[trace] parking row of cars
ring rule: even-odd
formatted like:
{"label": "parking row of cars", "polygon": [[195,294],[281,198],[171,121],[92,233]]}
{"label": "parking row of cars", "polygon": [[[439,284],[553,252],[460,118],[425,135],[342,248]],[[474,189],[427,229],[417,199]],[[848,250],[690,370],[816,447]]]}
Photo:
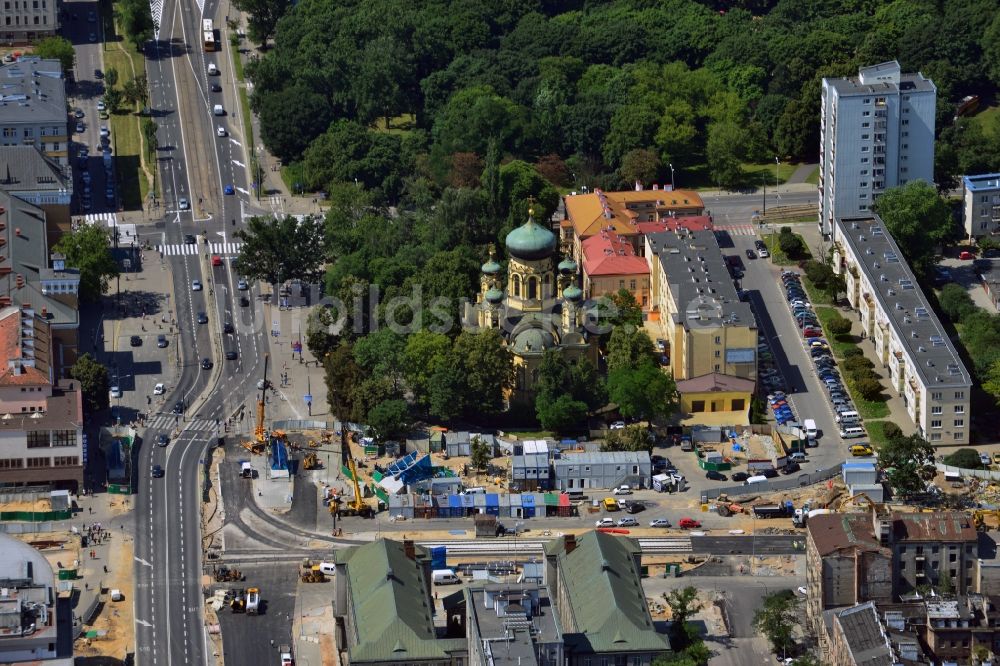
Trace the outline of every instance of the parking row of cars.
{"label": "parking row of cars", "polygon": [[[817,317],[806,297],[799,274],[793,271],[784,271],[781,277],[792,313],[803,333],[805,347],[813,363],[817,377],[825,389],[833,412],[840,429],[840,436],[845,439],[854,439],[866,435],[861,419],[844,384],[829,345],[825,339]],[[867,446],[858,443],[857,447]]]}
{"label": "parking row of cars", "polygon": [[[627,516],[616,520],[610,517],[602,518],[596,521],[595,527],[599,528],[620,527],[637,527],[641,524],[635,517]],[[678,526],[681,529],[697,529],[701,527],[701,523],[694,519],[685,517],[679,521]],[[654,528],[671,528],[672,524],[669,520],[662,518],[650,520],[649,527]]]}

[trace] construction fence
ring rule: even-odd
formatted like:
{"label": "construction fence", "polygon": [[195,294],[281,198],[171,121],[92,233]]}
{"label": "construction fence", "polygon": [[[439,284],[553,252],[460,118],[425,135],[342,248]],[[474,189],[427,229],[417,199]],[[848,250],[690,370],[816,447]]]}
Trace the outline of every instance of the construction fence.
{"label": "construction fence", "polygon": [[789,490],[808,486],[826,481],[840,475],[842,462],[828,468],[805,474],[800,474],[782,478],[776,478],[748,485],[729,486],[707,489],[701,492],[701,502],[703,503],[716,498],[724,494],[731,497],[747,494],[755,494]]}

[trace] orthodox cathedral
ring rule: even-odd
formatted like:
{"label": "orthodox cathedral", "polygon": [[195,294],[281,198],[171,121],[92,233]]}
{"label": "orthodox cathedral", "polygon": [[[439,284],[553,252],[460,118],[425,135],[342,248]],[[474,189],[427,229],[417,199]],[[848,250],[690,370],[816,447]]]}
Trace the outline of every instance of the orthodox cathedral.
{"label": "orthodox cathedral", "polygon": [[480,329],[498,328],[513,355],[515,370],[515,385],[509,400],[511,406],[533,406],[539,366],[546,351],[556,351],[571,363],[585,357],[597,365],[597,336],[588,334],[584,326],[586,314],[582,290],[576,285],[577,263],[568,257],[554,266],[558,238],[551,230],[535,222],[533,209],[529,209],[528,220],[507,235],[505,244],[509,258],[505,285],[501,265],[496,261],[495,250],[491,245],[489,260],[482,266],[481,285],[470,319],[474,319]]}

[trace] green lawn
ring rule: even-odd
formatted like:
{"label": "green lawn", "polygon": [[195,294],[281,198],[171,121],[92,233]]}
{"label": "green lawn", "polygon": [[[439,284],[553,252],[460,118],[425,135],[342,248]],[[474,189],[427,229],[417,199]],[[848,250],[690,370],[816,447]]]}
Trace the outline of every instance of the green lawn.
{"label": "green lawn", "polygon": [[810,184],[818,185],[819,179],[819,166],[816,166],[810,173],[804,181]]}
{"label": "green lawn", "polygon": [[873,420],[864,422],[864,426],[867,432],[870,443],[876,447],[880,447],[888,443],[888,439],[885,434],[884,427],[891,421],[877,420]]}
{"label": "green lawn", "polygon": [[979,124],[984,133],[988,135],[994,135],[1000,128],[1000,106],[992,106],[984,108],[973,116],[972,119],[975,123]]}
{"label": "green lawn", "polygon": [[248,98],[245,87],[245,79],[242,55],[238,50],[238,46],[233,46],[231,41],[229,48],[235,49],[233,60],[235,72],[239,85],[238,87],[243,124],[245,147],[248,151],[252,151],[255,145],[252,124],[252,118],[250,110]]}
{"label": "green lawn", "polygon": [[802,257],[795,259],[789,258],[781,249],[778,240],[779,234],[776,232],[772,234],[768,232],[762,236],[763,240],[767,247],[770,255],[770,259],[773,264],[780,266],[785,266],[798,265],[798,262],[812,259],[804,240],[799,234],[795,234],[803,243],[805,250]]}
{"label": "green lawn", "polygon": [[801,282],[808,296],[810,301],[814,306],[821,305],[833,305],[827,293],[818,289],[805,274],[801,274]]}
{"label": "green lawn", "polygon": [[[854,388],[852,378],[846,373],[842,371],[840,373],[859,413],[866,421],[866,427],[868,419],[881,419],[889,416],[889,409],[884,398],[872,401],[862,398]],[[836,359],[841,362],[847,350],[859,346],[853,337],[847,339],[837,338],[827,335],[826,338],[830,345]],[[828,323],[840,313],[833,307],[820,306],[813,308],[825,332],[828,329]]]}
{"label": "green lawn", "polygon": [[[137,106],[125,106],[110,116],[110,122],[119,195],[124,209],[129,210],[140,209],[152,186],[151,171],[145,163],[145,154]],[[145,73],[144,60],[132,43],[119,35],[111,20],[106,20],[106,28],[104,48],[104,62],[105,70],[113,68],[118,72],[118,89],[129,80]]]}
{"label": "green lawn", "polygon": [[[748,184],[759,186],[762,185],[775,186],[775,164],[772,162],[759,164],[745,163],[741,165],[742,170],[747,176]],[[778,167],[778,179],[781,183],[785,183],[791,176],[797,168],[797,164],[780,163]]]}

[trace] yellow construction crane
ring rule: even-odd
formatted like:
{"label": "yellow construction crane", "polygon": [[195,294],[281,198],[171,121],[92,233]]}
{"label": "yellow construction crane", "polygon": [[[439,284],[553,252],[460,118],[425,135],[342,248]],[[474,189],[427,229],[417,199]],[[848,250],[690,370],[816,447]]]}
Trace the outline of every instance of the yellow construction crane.
{"label": "yellow construction crane", "polygon": [[268,443],[265,428],[265,414],[266,392],[268,388],[267,372],[269,363],[269,354],[265,354],[264,359],[264,370],[259,399],[257,401],[254,437],[252,441],[244,442],[243,446],[249,451],[254,454],[259,454],[265,451]]}
{"label": "yellow construction crane", "polygon": [[343,463],[347,466],[352,478],[354,497],[343,508],[339,507],[339,501],[335,498],[330,502],[329,509],[331,514],[350,515],[356,515],[369,518],[373,513],[371,507],[365,502],[361,492],[357,469],[353,458],[347,436],[347,431],[343,430],[341,446]]}

